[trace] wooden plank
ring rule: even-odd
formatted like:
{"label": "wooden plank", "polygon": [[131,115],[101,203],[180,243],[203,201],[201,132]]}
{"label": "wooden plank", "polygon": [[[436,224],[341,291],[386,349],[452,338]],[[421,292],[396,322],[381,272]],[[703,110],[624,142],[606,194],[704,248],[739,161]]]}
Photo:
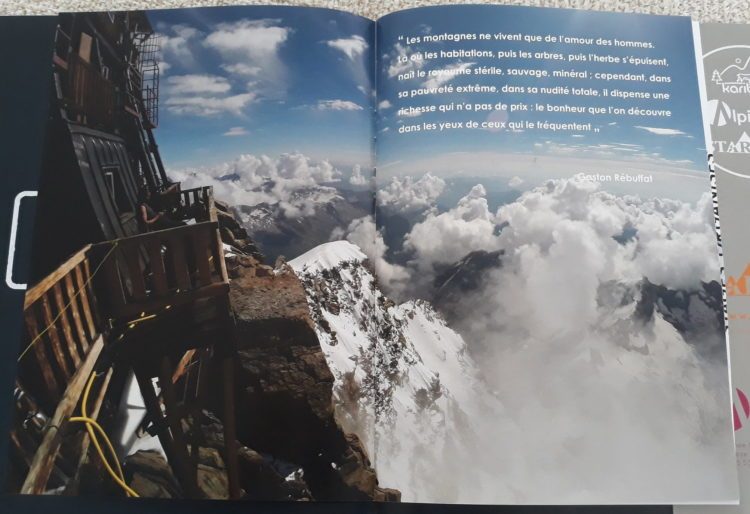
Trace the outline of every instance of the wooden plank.
{"label": "wooden plank", "polygon": [[46,294],[41,298],[40,303],[43,322],[48,329],[46,333],[50,342],[50,346],[59,369],[63,376],[66,382],[71,377],[73,373],[66,359],[62,343],[60,339],[58,329],[55,323],[53,323],[53,316],[51,306]]}
{"label": "wooden plank", "polygon": [[[75,468],[75,474],[65,487],[66,494],[78,494],[73,489],[77,489],[80,483],[80,471],[88,456],[88,451],[91,444],[91,440],[87,431],[82,431],[80,448],[79,459]],[[113,374],[113,368],[110,368],[103,379],[98,380],[96,384],[98,391],[95,396],[93,403],[90,403],[88,407],[88,416],[97,420]]]}
{"label": "wooden plank", "polygon": [[93,40],[92,36],[84,32],[81,32],[80,39],[78,55],[85,63],[90,63],[91,59],[91,52],[92,48]]}
{"label": "wooden plank", "polygon": [[161,361],[161,367],[159,377],[159,384],[164,404],[164,411],[174,444],[175,455],[177,462],[171,464],[188,498],[198,498],[202,496],[197,485],[197,467],[191,466],[187,446],[187,441],[183,431],[181,419],[177,414],[178,404],[172,380],[173,371],[168,357],[164,356]]}
{"label": "wooden plank", "polygon": [[76,287],[79,292],[79,296],[85,320],[86,320],[86,326],[88,329],[89,339],[92,340],[98,335],[98,332],[95,324],[88,293],[85,283],[82,268],[83,267],[79,266],[75,268],[74,272],[76,280]]}
{"label": "wooden plank", "polygon": [[172,382],[175,383],[183,376],[186,370],[190,364],[196,351],[195,349],[191,349],[186,352],[185,353],[180,360],[172,376]]}
{"label": "wooden plank", "polygon": [[[189,393],[188,388],[193,388],[192,397],[191,414],[195,420],[200,418],[207,395],[207,385],[208,381],[205,375],[207,374],[207,368],[210,362],[211,348],[205,347],[195,351],[199,353],[194,361],[195,372],[190,369],[185,383],[186,389],[186,397]],[[196,466],[199,453],[199,447],[205,442],[205,438],[200,430],[193,430],[191,440],[191,456]]]}
{"label": "wooden plank", "polygon": [[74,325],[78,339],[82,347],[84,353],[89,349],[89,337],[84,328],[82,320],[82,316],[80,306],[80,298],[75,294],[76,290],[74,286],[72,274],[69,274],[65,276],[64,282],[69,301],[71,301],[70,312],[73,319]]}
{"label": "wooden plank", "polygon": [[[143,302],[147,297],[145,286],[144,273],[139,259],[138,250],[138,245],[133,245],[122,243],[121,248],[128,273],[132,290],[132,300],[136,302]],[[146,246],[151,246],[152,243]]]}
{"label": "wooden plank", "polygon": [[221,279],[221,282],[228,284],[229,280],[223,248],[221,236],[217,225],[212,236],[212,240],[213,252],[215,256],[215,266],[217,266],[217,271]]}
{"label": "wooden plank", "polygon": [[189,273],[186,261],[186,250],[184,242],[185,235],[178,233],[176,234],[171,234],[168,240],[168,250],[175,275],[176,283],[181,292],[187,292],[190,288],[190,280]]}
{"label": "wooden plank", "polygon": [[51,288],[53,284],[57,283],[79,264],[85,260],[91,245],[87,245],[72,256],[62,264],[54,271],[44,278],[31,288],[26,291],[24,302],[24,310],[32,304],[36,302],[39,298]]}
{"label": "wooden plank", "polygon": [[163,257],[161,250],[161,243],[157,245],[153,244],[147,245],[148,254],[152,277],[152,286],[157,297],[164,297],[168,292],[168,286],[166,272],[164,264]]}
{"label": "wooden plank", "polygon": [[212,192],[208,197],[207,206],[208,214],[208,218],[210,222],[217,222],[217,232],[218,230],[218,213],[216,212],[216,208]]}
{"label": "wooden plank", "polygon": [[[151,240],[159,240],[161,241],[170,239],[172,237],[188,237],[194,231],[201,231],[204,224],[210,224],[210,222],[203,222],[190,225],[185,225],[161,230],[148,232],[128,237],[122,241],[127,241],[127,244],[147,244]],[[105,243],[109,246],[111,243]]]}
{"label": "wooden plank", "polygon": [[234,368],[235,362],[230,353],[222,361],[224,413],[223,420],[225,448],[224,457],[226,465],[229,484],[229,493],[230,499],[239,499],[241,492],[239,482],[237,454],[236,425],[234,393]]}
{"label": "wooden plank", "polygon": [[65,71],[69,70],[68,69],[68,65],[67,61],[66,61],[56,54],[54,54],[53,57],[53,64],[58,67]]}
{"label": "wooden plank", "polygon": [[65,347],[72,361],[74,369],[80,365],[81,361],[82,349],[74,337],[71,325],[70,326],[68,307],[63,297],[61,283],[57,282],[52,289],[56,305],[55,312],[60,313],[58,322],[62,330],[62,334],[65,342]]}
{"label": "wooden plank", "polygon": [[61,393],[61,389],[49,364],[48,358],[44,349],[44,339],[38,339],[39,331],[32,307],[24,310],[24,317],[30,344],[34,341],[32,348],[37,359],[37,362],[50,397],[49,399],[56,402]]}
{"label": "wooden plank", "polygon": [[44,492],[62,441],[62,433],[78,402],[88,379],[101,352],[103,345],[103,339],[100,335],[92,345],[82,364],[72,377],[52,417],[47,425],[42,441],[32,461],[31,467],[21,489],[21,494],[40,494]]}
{"label": "wooden plank", "polygon": [[203,287],[208,286],[211,282],[211,275],[209,259],[210,251],[210,233],[206,231],[200,231],[195,234],[191,241],[194,258],[198,273],[198,286]]}
{"label": "wooden plank", "polygon": [[[95,327],[101,327],[102,323],[99,317],[99,310],[96,296],[93,289],[93,284],[91,279],[92,275],[89,259],[86,259],[80,264],[83,269],[83,273],[86,278],[87,282],[85,287],[92,317]],[[109,255],[108,260],[113,258],[116,251],[116,249]]]}
{"label": "wooden plank", "polygon": [[225,295],[229,290],[229,284],[222,282],[215,282],[208,286],[179,293],[162,298],[158,298],[141,303],[124,305],[111,313],[113,317],[122,319],[136,317],[142,312],[153,312],[158,310],[169,304],[175,307],[203,298]]}

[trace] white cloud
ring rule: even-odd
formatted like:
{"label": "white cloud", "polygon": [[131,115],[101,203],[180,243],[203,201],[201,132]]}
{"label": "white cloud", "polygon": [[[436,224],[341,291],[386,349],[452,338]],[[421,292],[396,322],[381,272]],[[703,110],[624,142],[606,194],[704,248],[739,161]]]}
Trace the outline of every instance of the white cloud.
{"label": "white cloud", "polygon": [[422,210],[432,207],[437,199],[445,190],[446,182],[441,178],[427,173],[415,181],[412,176],[395,177],[378,191],[377,198],[379,205],[383,208],[396,212],[408,213]]}
{"label": "white cloud", "polygon": [[260,20],[250,20],[244,19],[235,22],[218,24],[215,30],[206,37],[205,45],[229,56],[244,58],[254,61],[258,60],[262,61],[271,58],[275,58],[280,45],[286,41],[291,31],[286,27],[279,26],[279,20],[264,19]]}
{"label": "white cloud", "polygon": [[233,75],[250,76],[255,76],[263,70],[258,66],[251,66],[246,63],[238,62],[240,63],[225,64],[221,65],[222,69]]}
{"label": "white cloud", "polygon": [[223,134],[225,136],[234,137],[247,135],[249,134],[247,130],[243,127],[239,126],[235,127],[232,127]]}
{"label": "white cloud", "polygon": [[225,70],[238,75],[253,76],[257,78],[254,91],[258,94],[276,99],[285,94],[287,87],[287,69],[279,55],[279,50],[292,34],[292,28],[282,26],[279,19],[264,19],[256,20],[242,19],[235,22],[218,24],[212,32],[205,37],[203,44],[207,47],[217,51],[225,61],[223,65]]}
{"label": "white cloud", "polygon": [[164,72],[172,65],[173,61],[183,66],[191,67],[195,63],[191,47],[197,40],[202,33],[196,29],[187,25],[178,24],[176,25],[160,27],[159,40],[162,62],[164,64],[160,63],[160,70],[163,66]]}
{"label": "white cloud", "polygon": [[523,179],[518,176],[513,176],[508,182],[508,186],[512,188],[516,188],[520,186],[524,183]]}
{"label": "white cloud", "polygon": [[361,57],[367,49],[368,45],[365,39],[358,35],[354,35],[349,38],[343,38],[327,41],[326,44],[330,47],[338,50],[344,53],[349,59],[353,61]]}
{"label": "white cloud", "polygon": [[434,211],[428,213],[423,221],[414,225],[412,229],[404,238],[404,248],[414,254],[413,264],[417,267],[420,275],[424,276],[432,271],[435,264],[454,264],[473,250],[497,250],[501,244],[496,232],[495,217],[489,210],[484,187],[479,183],[450,210],[440,214]]}
{"label": "white cloud", "polygon": [[213,116],[221,114],[228,114],[241,115],[244,108],[252,102],[255,98],[254,93],[244,93],[235,95],[223,97],[212,97],[199,95],[189,96],[171,96],[167,98],[165,102],[167,110],[174,114],[204,116]]}
{"label": "white cloud", "polygon": [[316,104],[316,108],[320,110],[347,111],[354,111],[363,110],[363,107],[351,101],[338,99],[334,99],[332,100],[321,100]]}
{"label": "white cloud", "polygon": [[161,60],[157,64],[159,71],[159,73],[161,77],[165,76],[168,71],[172,66],[172,65],[165,61]]}
{"label": "white cloud", "polygon": [[371,180],[363,175],[361,169],[360,165],[355,165],[353,168],[352,174],[349,180],[350,184],[356,186],[363,186],[367,185]]}
{"label": "white cloud", "polygon": [[[561,222],[568,222],[586,229],[585,237],[602,247],[601,281],[616,278],[637,281],[646,276],[653,283],[671,288],[692,290],[701,287],[701,282],[717,279],[718,262],[710,198],[707,191],[695,205],[674,200],[660,199],[642,200],[634,196],[620,197],[600,190],[597,183],[572,180],[552,181],[525,193],[517,201],[500,208],[497,214],[498,221],[510,224],[501,234],[505,247],[516,248],[533,243],[545,254],[557,238],[555,229]],[[621,245],[612,238],[622,233],[628,227],[635,232],[635,240],[630,244]],[[600,269],[592,263],[592,269]]]}
{"label": "white cloud", "polygon": [[378,105],[378,109],[383,110],[387,109],[392,107],[392,104],[387,100],[382,100]]}
{"label": "white cloud", "polygon": [[342,38],[326,41],[325,44],[329,47],[342,53],[346,58],[346,65],[349,70],[348,74],[349,80],[355,84],[358,90],[368,97],[368,103],[373,103],[369,97],[374,96],[374,88],[368,72],[369,64],[365,58],[365,55],[369,47],[368,43],[362,36],[356,35],[346,38]]}
{"label": "white cloud", "polygon": [[388,77],[392,78],[409,71],[421,69],[423,65],[423,60],[410,60],[411,51],[410,47],[396,43],[393,48],[392,53],[384,55],[384,61],[390,62],[387,68]]}
{"label": "white cloud", "polygon": [[169,174],[176,180],[182,182],[184,188],[212,185],[217,198],[235,206],[253,206],[263,203],[278,209],[282,215],[291,218],[314,215],[317,208],[337,197],[336,189],[324,185],[340,180],[341,174],[330,162],[314,160],[300,153],[281,154],[278,158],[244,154],[233,160],[219,165],[195,168],[169,170]]}
{"label": "white cloud", "polygon": [[[478,290],[461,293],[452,318],[488,382],[487,389],[475,388],[471,392],[501,401],[503,408],[474,417],[468,434],[478,450],[451,462],[456,467],[470,466],[473,471],[469,484],[447,477],[459,490],[481,483],[471,501],[533,503],[629,502],[634,498],[632,484],[637,480],[639,496],[659,500],[728,494],[733,458],[731,425],[727,420],[727,363],[702,357],[698,346],[724,347],[720,300],[711,307],[701,282],[719,281],[719,269],[710,196],[707,192],[694,203],[613,195],[588,182],[556,179],[525,192],[515,201],[501,207],[494,217],[482,202],[484,189],[478,186],[453,209],[441,214],[433,212],[406,237],[418,260],[407,266],[415,278],[433,284],[434,264],[458,262],[473,250],[504,250],[498,266],[481,275]],[[682,334],[658,312],[664,306],[697,332],[694,340]],[[643,287],[643,279],[676,291],[675,299]],[[617,461],[620,481],[600,472]],[[704,480],[709,467],[717,478],[709,485]],[[582,481],[590,486],[584,493],[574,486]],[[534,484],[545,483],[543,492]]]}
{"label": "white cloud", "polygon": [[374,268],[379,281],[384,287],[393,292],[403,289],[409,278],[409,274],[404,267],[386,262],[385,255],[388,248],[381,233],[377,229],[372,216],[367,216],[353,220],[345,230],[335,229],[331,236],[332,240],[345,239],[357,245],[368,258]]}
{"label": "white cloud", "polygon": [[185,75],[169,76],[166,82],[169,93],[174,95],[185,94],[210,93],[226,93],[232,88],[226,78],[214,75],[189,74]]}
{"label": "white cloud", "polygon": [[641,129],[657,135],[676,136],[674,135],[686,135],[686,133],[682,131],[676,129],[666,128],[650,127],[646,126],[635,126],[635,128]]}
{"label": "white cloud", "polygon": [[408,110],[404,108],[402,108],[397,111],[397,115],[400,117],[412,118],[421,116],[422,112],[418,110]]}
{"label": "white cloud", "polygon": [[461,76],[461,73],[472,66],[477,63],[469,62],[464,63],[460,62],[457,62],[442,69],[432,70],[428,73],[434,74],[423,83],[422,87],[427,88],[436,88],[447,82],[457,76]]}

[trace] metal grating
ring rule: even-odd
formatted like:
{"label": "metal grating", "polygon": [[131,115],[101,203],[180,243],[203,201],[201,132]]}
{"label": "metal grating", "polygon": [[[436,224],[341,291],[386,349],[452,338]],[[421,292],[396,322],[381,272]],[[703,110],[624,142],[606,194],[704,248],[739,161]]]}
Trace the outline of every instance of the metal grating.
{"label": "metal grating", "polygon": [[161,38],[159,34],[151,33],[139,33],[135,35],[134,41],[138,51],[138,72],[140,76],[140,86],[143,105],[143,113],[144,121],[148,123],[153,128],[158,126],[159,112],[158,113],[159,101],[159,66],[161,50]]}

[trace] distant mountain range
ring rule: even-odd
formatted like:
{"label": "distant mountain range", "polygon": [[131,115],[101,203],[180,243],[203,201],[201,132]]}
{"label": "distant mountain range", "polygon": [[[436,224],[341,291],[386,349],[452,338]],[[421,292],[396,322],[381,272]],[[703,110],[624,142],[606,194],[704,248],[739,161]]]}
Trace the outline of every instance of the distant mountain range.
{"label": "distant mountain range", "polygon": [[[370,191],[362,191],[341,189],[327,186],[302,187],[292,193],[289,202],[295,206],[304,205],[307,212],[294,214],[295,209],[290,209],[283,203],[272,204],[262,203],[251,205],[235,204],[234,210],[244,227],[272,264],[279,256],[290,258],[301,254],[322,242],[329,240],[334,229],[339,228],[346,228],[351,221],[372,213],[372,195]],[[239,180],[236,175],[226,175],[221,180]],[[271,182],[266,187],[274,187]]]}

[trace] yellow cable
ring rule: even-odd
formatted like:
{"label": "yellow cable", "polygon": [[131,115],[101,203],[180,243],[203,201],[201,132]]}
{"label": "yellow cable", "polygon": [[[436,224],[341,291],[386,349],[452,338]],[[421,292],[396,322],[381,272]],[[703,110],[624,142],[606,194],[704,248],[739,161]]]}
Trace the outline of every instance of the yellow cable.
{"label": "yellow cable", "polygon": [[[92,427],[95,427],[102,435],[105,439],[105,441],[109,441],[105,431],[103,429],[94,419],[86,417],[73,417],[68,420],[74,422],[81,422],[85,423],[87,430],[100,458],[106,469],[114,481],[125,491],[128,496],[139,497],[139,495],[131,488],[127,484],[113,469],[105,456]],[[117,463],[116,455],[114,455],[115,460]],[[111,443],[107,444],[111,447]]]}
{"label": "yellow cable", "polygon": [[[81,405],[82,417],[92,419],[88,416],[87,407],[90,392],[97,375],[93,371],[85,389]],[[124,475],[117,455],[108,437],[96,420],[93,420],[94,424],[99,428],[103,435],[116,464],[119,477],[124,481]],[[90,437],[93,431],[89,431]]]}
{"label": "yellow cable", "polygon": [[[113,446],[105,431],[97,421],[87,415],[87,407],[88,398],[96,376],[95,371],[91,376],[84,391],[81,409],[83,415],[69,418],[69,422],[80,422],[85,424],[88,433],[100,458],[106,469],[115,482],[125,491],[128,496],[135,497],[140,497],[125,481],[123,472]],[[117,468],[117,472],[113,469],[104,453],[94,430],[95,427],[103,437],[114,460]]]}

